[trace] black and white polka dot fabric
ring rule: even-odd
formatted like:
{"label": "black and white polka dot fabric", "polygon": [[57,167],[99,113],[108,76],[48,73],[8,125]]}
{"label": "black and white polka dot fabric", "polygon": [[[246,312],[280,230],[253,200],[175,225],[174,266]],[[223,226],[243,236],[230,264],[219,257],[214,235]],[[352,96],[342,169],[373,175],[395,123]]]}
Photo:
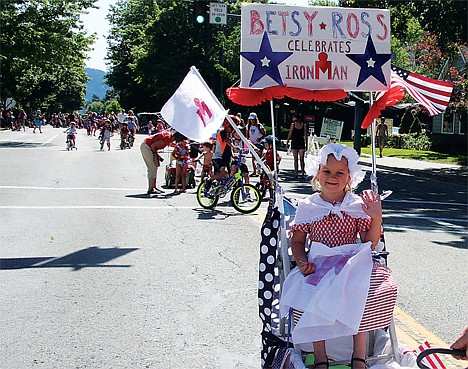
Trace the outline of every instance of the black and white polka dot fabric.
{"label": "black and white polka dot fabric", "polygon": [[[262,350],[261,355],[262,363],[262,367],[271,366],[274,356],[280,346],[286,347],[286,342],[280,336],[280,325],[279,302],[281,284],[280,279],[280,273],[282,269],[280,254],[280,248],[279,241],[281,217],[278,208],[273,208],[274,200],[274,196],[269,196],[271,198],[266,216],[261,229],[261,235],[259,269],[258,299],[259,307],[259,315],[263,323],[262,340]],[[286,230],[294,217],[295,209],[290,207],[285,212],[284,219]]]}

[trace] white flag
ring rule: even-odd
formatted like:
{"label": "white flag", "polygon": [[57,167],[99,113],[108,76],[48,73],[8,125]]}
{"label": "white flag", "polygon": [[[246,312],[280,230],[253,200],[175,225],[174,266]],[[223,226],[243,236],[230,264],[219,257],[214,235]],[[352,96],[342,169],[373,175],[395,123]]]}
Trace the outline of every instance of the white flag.
{"label": "white flag", "polygon": [[196,68],[192,66],[189,72],[179,87],[171,98],[166,102],[161,111],[163,118],[176,130],[191,139],[201,143],[209,139],[220,127],[227,113],[227,112],[206,84]]}

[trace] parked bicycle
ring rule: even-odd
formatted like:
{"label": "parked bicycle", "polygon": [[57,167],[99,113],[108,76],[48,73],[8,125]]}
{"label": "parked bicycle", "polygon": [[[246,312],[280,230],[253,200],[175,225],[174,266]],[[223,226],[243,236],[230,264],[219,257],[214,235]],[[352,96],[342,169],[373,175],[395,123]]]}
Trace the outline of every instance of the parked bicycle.
{"label": "parked bicycle", "polygon": [[[239,170],[232,176],[228,176],[221,178],[216,182],[213,182],[208,191],[205,186],[205,182],[201,182],[197,190],[197,201],[204,209],[213,209],[218,203],[219,199],[225,197],[231,190],[230,200],[233,207],[238,211],[244,214],[248,214],[253,212],[258,209],[261,204],[262,197],[258,189],[253,185],[244,183],[241,171]],[[238,154],[238,166],[236,167],[240,168],[242,154]]]}

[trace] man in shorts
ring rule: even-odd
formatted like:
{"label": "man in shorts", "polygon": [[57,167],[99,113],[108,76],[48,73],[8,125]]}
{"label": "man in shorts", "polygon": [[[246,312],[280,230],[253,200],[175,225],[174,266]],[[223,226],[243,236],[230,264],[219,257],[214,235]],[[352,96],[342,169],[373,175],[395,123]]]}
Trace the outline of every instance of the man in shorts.
{"label": "man in shorts", "polygon": [[381,120],[379,124],[377,125],[376,130],[376,142],[379,148],[380,158],[382,158],[383,149],[388,138],[388,126],[385,122],[385,118],[381,116]]}

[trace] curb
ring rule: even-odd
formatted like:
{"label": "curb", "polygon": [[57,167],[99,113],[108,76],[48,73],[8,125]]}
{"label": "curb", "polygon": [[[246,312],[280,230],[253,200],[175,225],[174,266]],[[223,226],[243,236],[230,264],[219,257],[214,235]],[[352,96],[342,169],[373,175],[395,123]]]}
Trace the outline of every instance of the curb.
{"label": "curb", "polygon": [[[450,345],[419,323],[397,306],[394,308],[394,319],[397,336],[398,341],[403,344],[411,350],[415,349],[424,342],[428,341],[432,347],[448,348]],[[463,369],[464,362],[455,359],[449,355],[440,355],[440,357],[447,369]]]}

